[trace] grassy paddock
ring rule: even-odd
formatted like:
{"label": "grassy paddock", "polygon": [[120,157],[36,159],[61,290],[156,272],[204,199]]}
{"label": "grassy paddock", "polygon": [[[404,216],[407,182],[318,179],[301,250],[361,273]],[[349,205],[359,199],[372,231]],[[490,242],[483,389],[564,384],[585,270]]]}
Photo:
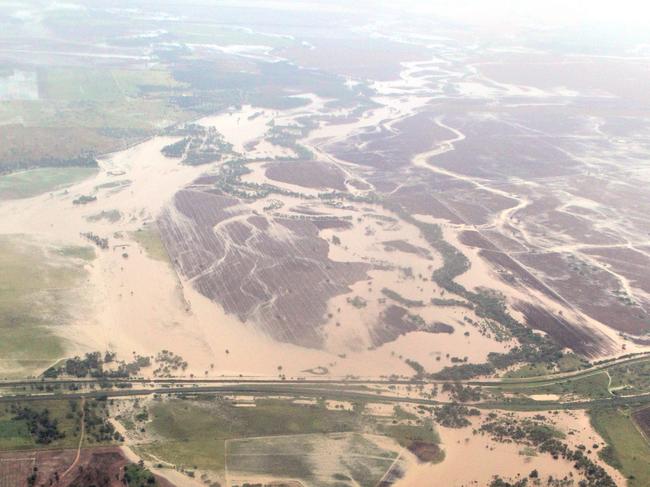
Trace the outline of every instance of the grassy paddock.
{"label": "grassy paddock", "polygon": [[96,174],[97,170],[93,168],[71,167],[63,168],[48,168],[34,169],[0,176],[0,200],[18,199],[36,196],[45,193],[61,189],[83,180]]}
{"label": "grassy paddock", "polygon": [[57,421],[59,430],[64,433],[65,437],[54,441],[49,444],[40,444],[36,442],[30,433],[27,423],[23,420],[15,420],[8,403],[3,404],[0,408],[0,451],[45,448],[51,449],[60,448],[76,448],[79,440],[80,424],[80,418],[78,414],[80,410],[80,402],[75,400],[77,408],[73,413],[69,400],[57,400],[55,401],[28,401],[23,404],[33,410],[38,412],[48,409],[50,418]]}
{"label": "grassy paddock", "polygon": [[56,328],[63,326],[73,319],[74,310],[80,299],[79,286],[84,275],[83,262],[91,255],[86,249],[65,247],[57,249],[42,246],[21,236],[2,236],[0,240],[0,330],[0,376],[24,376],[46,367],[62,357],[64,353],[64,343],[55,332]]}
{"label": "grassy paddock", "polygon": [[577,377],[573,379],[559,380],[557,382],[550,380],[545,383],[535,384],[531,386],[530,384],[504,384],[489,388],[490,390],[511,393],[524,394],[522,395],[555,394],[561,396],[577,396],[589,399],[603,399],[611,397],[607,387],[609,380],[605,371],[601,371],[590,375]]}
{"label": "grassy paddock", "polygon": [[612,408],[594,409],[590,413],[592,425],[605,440],[610,447],[601,454],[605,460],[624,474],[629,480],[628,487],[645,487],[650,485],[650,446],[641,435],[635,426],[628,410]]}
{"label": "grassy paddock", "polygon": [[169,263],[170,262],[168,253],[162,241],[158,227],[154,224],[151,224],[129,234],[142,247],[150,258]]}
{"label": "grassy paddock", "polygon": [[[140,453],[149,454],[185,469],[197,468],[221,472],[225,468],[226,445],[237,441],[240,446],[253,438],[266,438],[265,442],[254,444],[261,447],[274,442],[273,437],[281,437],[307,435],[323,438],[323,435],[343,435],[347,440],[340,443],[362,450],[373,446],[365,443],[361,434],[371,433],[392,438],[402,445],[408,446],[414,441],[438,444],[439,438],[431,422],[406,424],[393,423],[362,414],[360,408],[353,410],[327,409],[322,402],[312,405],[296,404],[286,399],[257,399],[254,407],[237,407],[225,399],[200,399],[179,399],[155,400],[148,409],[151,420],[145,427],[153,439],[150,443],[140,445]],[[357,468],[364,470],[364,465],[350,465],[351,472]],[[313,437],[308,443],[315,445]]]}
{"label": "grassy paddock", "polygon": [[226,440],[245,437],[313,433],[326,433],[352,431],[359,420],[355,413],[344,411],[329,411],[320,406],[308,407],[281,400],[257,400],[255,408],[239,408],[223,401],[196,401],[173,399],[155,404],[149,409],[152,420],[148,427],[162,440],[141,447],[145,453],[150,453],[165,460],[186,468],[196,467],[211,470],[222,470],[224,466]]}

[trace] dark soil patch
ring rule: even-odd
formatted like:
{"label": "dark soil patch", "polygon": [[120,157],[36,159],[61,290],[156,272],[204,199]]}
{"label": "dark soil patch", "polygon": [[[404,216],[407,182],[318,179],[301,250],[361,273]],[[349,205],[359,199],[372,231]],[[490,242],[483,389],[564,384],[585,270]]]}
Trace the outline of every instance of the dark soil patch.
{"label": "dark soil patch", "polygon": [[650,406],[640,410],[635,411],[632,416],[634,420],[639,427],[643,433],[646,439],[650,442]]}
{"label": "dark soil patch", "polygon": [[454,333],[455,330],[453,326],[440,322],[435,322],[431,329],[432,334],[433,333],[445,333],[450,334]]}
{"label": "dark soil patch", "polygon": [[430,253],[428,249],[411,244],[403,240],[392,240],[383,242],[384,248],[388,250],[396,250],[421,256],[426,258],[430,258]]}
{"label": "dark soil patch", "polygon": [[499,250],[491,242],[484,237],[477,231],[471,230],[473,231],[464,231],[459,234],[459,241],[465,245],[478,248],[490,250]]}
{"label": "dark soil patch", "polygon": [[270,179],[303,187],[316,189],[321,188],[328,188],[342,191],[346,191],[345,178],[345,174],[335,165],[319,161],[280,161],[270,163],[266,165],[266,176]]}
{"label": "dark soil patch", "polygon": [[594,357],[604,352],[608,351],[609,344],[604,336],[594,333],[594,330],[576,323],[571,323],[562,317],[554,314],[538,306],[533,305],[529,303],[519,302],[512,307],[524,314],[526,320],[526,324],[532,328],[543,331],[549,335],[558,345],[571,349],[577,353],[589,357]]}
{"label": "dark soil patch", "polygon": [[[55,485],[59,487],[123,487],[124,467],[131,463],[118,447],[100,447],[82,450],[77,467],[61,479],[61,476],[73,462],[76,456],[76,450],[42,450],[0,453],[0,484],[4,487],[28,487],[28,477],[33,474],[36,466],[36,479],[33,485]],[[166,480],[156,476],[157,485],[161,487],[174,487]]]}
{"label": "dark soil patch", "polygon": [[378,346],[395,340],[400,336],[413,331],[416,331],[422,327],[409,317],[409,313],[405,308],[395,305],[390,305],[382,313],[376,326],[372,329],[370,333],[373,346]]}
{"label": "dark soil patch", "polygon": [[436,462],[440,460],[441,455],[442,451],[440,447],[436,444],[419,441],[414,441],[409,444],[408,450],[412,453],[417,457],[419,461],[425,463],[432,462]]}

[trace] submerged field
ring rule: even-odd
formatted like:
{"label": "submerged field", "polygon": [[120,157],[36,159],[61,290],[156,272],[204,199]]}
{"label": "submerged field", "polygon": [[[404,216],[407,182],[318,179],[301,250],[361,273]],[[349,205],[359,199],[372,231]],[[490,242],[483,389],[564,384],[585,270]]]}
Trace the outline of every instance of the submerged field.
{"label": "submerged field", "polygon": [[[0,412],[0,450],[75,448],[81,432],[76,397],[82,393],[93,406],[83,447],[126,443],[130,459],[140,459],[179,485],[300,487],[460,485],[649,486],[647,402],[650,341],[650,197],[648,95],[649,76],[641,45],[584,47],[536,25],[524,36],[484,30],[405,10],[383,12],[373,4],[297,6],[275,1],[250,5],[164,4],[152,13],[149,5],[77,5],[73,1],[38,7],[27,3],[0,5],[0,345],[0,377],[24,378],[48,371],[48,378],[83,383],[10,385],[6,393],[70,394],[72,401],[33,402],[38,414],[6,405]],[[227,397],[218,387],[247,380],[262,392],[254,397]],[[101,462],[117,483],[126,459],[111,449]],[[109,485],[91,469],[77,484]],[[186,393],[207,383],[220,394]],[[70,460],[65,451],[51,461],[60,467]],[[39,433],[57,437],[39,444]],[[102,366],[85,366],[99,356]]]}

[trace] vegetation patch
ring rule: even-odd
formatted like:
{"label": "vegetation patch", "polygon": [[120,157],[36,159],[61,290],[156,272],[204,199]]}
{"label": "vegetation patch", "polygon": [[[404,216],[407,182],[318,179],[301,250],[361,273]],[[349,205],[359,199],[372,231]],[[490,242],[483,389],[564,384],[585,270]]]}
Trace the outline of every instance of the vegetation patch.
{"label": "vegetation patch", "polygon": [[547,382],[542,382],[538,384],[503,384],[491,389],[511,393],[515,393],[529,395],[538,395],[553,394],[563,396],[576,396],[581,398],[596,399],[603,399],[611,397],[608,388],[609,379],[605,370],[591,375],[579,376],[574,378],[564,379],[551,379]]}
{"label": "vegetation patch", "polygon": [[97,197],[93,195],[81,195],[73,200],[73,205],[84,205],[97,201]]}
{"label": "vegetation patch", "polygon": [[387,288],[383,288],[381,291],[383,295],[404,306],[409,307],[420,307],[424,306],[424,302],[421,300],[413,300],[406,298],[402,296],[397,292]]}
{"label": "vegetation patch", "polygon": [[394,439],[402,446],[406,448],[410,451],[422,462],[436,463],[441,462],[444,458],[444,451],[439,447],[440,439],[432,421],[428,419],[422,422],[414,421],[407,423],[395,423],[388,425],[378,425],[377,429],[381,433]]}
{"label": "vegetation patch", "polygon": [[66,360],[61,364],[57,364],[47,369],[43,374],[44,377],[51,378],[55,378],[61,376],[65,376],[81,378],[129,378],[137,375],[141,369],[151,366],[151,358],[142,356],[134,355],[132,362],[116,361],[114,354],[107,352],[103,355],[98,352],[92,352],[87,354],[82,358],[77,356]]}
{"label": "vegetation patch", "polygon": [[98,171],[94,168],[86,167],[63,167],[61,168],[49,168],[33,169],[10,174],[0,175],[0,200],[5,200],[27,198],[62,189],[92,176]]}
{"label": "vegetation patch", "polygon": [[555,459],[561,458],[571,461],[575,470],[584,478],[579,485],[586,487],[616,487],[616,484],[606,471],[599,465],[595,463],[583,452],[587,447],[579,446],[574,450],[562,441],[564,437],[563,433],[547,425],[547,418],[539,413],[536,417],[519,420],[511,415],[500,417],[495,413],[489,413],[487,421],[482,424],[479,431],[490,435],[494,441],[509,443],[513,442],[535,448],[541,453],[548,453]]}
{"label": "vegetation patch", "polygon": [[650,359],[637,362],[614,366],[608,369],[608,371],[612,379],[612,390],[613,394],[629,394],[633,393],[638,394],[650,392]]}
{"label": "vegetation patch", "polygon": [[103,220],[107,221],[110,223],[115,223],[121,219],[122,215],[118,210],[102,210],[101,212],[88,216],[86,219],[91,222],[95,222]]}
{"label": "vegetation patch", "polygon": [[437,423],[448,428],[462,428],[470,425],[471,423],[468,417],[480,415],[480,411],[474,408],[470,408],[461,404],[455,403],[447,403],[434,409],[434,417]]}
{"label": "vegetation patch", "polygon": [[159,484],[155,476],[141,464],[136,464],[132,463],[125,466],[124,469],[123,483],[129,487],[153,487]]}
{"label": "vegetation patch", "polygon": [[166,134],[170,135],[183,136],[181,140],[166,146],[161,149],[161,153],[167,157],[181,159],[182,164],[191,165],[200,165],[207,164],[219,161],[226,155],[232,156],[236,155],[232,149],[232,145],[226,142],[223,136],[213,127],[206,127],[196,124],[187,124],[179,127],[175,127],[166,131]]}
{"label": "vegetation patch", "polygon": [[135,231],[130,233],[131,237],[142,247],[150,258],[165,262],[169,262],[169,256],[160,236],[160,232],[157,225],[153,224],[149,224]]}
{"label": "vegetation patch", "polygon": [[0,450],[17,450],[41,448],[65,448],[76,447],[79,440],[80,424],[79,401],[50,400],[48,401],[28,401],[3,404],[0,410]]}

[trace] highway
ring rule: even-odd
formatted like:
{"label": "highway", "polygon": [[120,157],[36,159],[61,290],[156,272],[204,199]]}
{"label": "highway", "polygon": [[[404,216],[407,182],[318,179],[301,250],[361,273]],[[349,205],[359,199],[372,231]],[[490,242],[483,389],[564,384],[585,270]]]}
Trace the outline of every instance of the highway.
{"label": "highway", "polygon": [[[298,379],[280,380],[276,378],[143,378],[117,379],[77,378],[8,380],[0,381],[0,402],[92,398],[114,398],[160,394],[194,394],[315,397],[353,401],[416,404],[430,407],[444,404],[444,401],[420,397],[402,396],[368,388],[377,385],[394,386],[398,385],[427,386],[452,382],[488,388],[516,385],[520,387],[540,387],[574,380],[602,373],[612,367],[627,364],[632,364],[650,361],[650,354],[643,354],[610,361],[577,371],[529,378],[488,379],[482,380],[450,381],[431,380],[349,379]],[[489,400],[470,404],[474,407],[487,409],[495,408],[535,410],[564,409],[583,409],[601,405],[646,404],[650,402],[650,392],[631,396],[614,396],[610,398],[563,402],[553,401],[529,401],[513,399],[498,401]],[[80,387],[84,390],[60,390],[65,386]],[[22,388],[30,388],[22,393],[15,390]]]}
{"label": "highway", "polygon": [[[49,392],[33,394],[15,394],[0,396],[0,402],[29,401],[93,398],[118,398],[159,394],[192,395],[199,394],[232,395],[310,397],[380,403],[407,403],[426,406],[438,406],[446,402],[433,399],[394,395],[336,387],[323,387],[292,383],[250,384],[192,385],[160,387],[58,392]],[[512,400],[471,403],[470,406],[485,409],[513,409],[536,410],[569,409],[584,409],[601,405],[650,404],[650,392],[632,396],[615,396],[611,398],[564,402],[552,401],[520,401]]]}

